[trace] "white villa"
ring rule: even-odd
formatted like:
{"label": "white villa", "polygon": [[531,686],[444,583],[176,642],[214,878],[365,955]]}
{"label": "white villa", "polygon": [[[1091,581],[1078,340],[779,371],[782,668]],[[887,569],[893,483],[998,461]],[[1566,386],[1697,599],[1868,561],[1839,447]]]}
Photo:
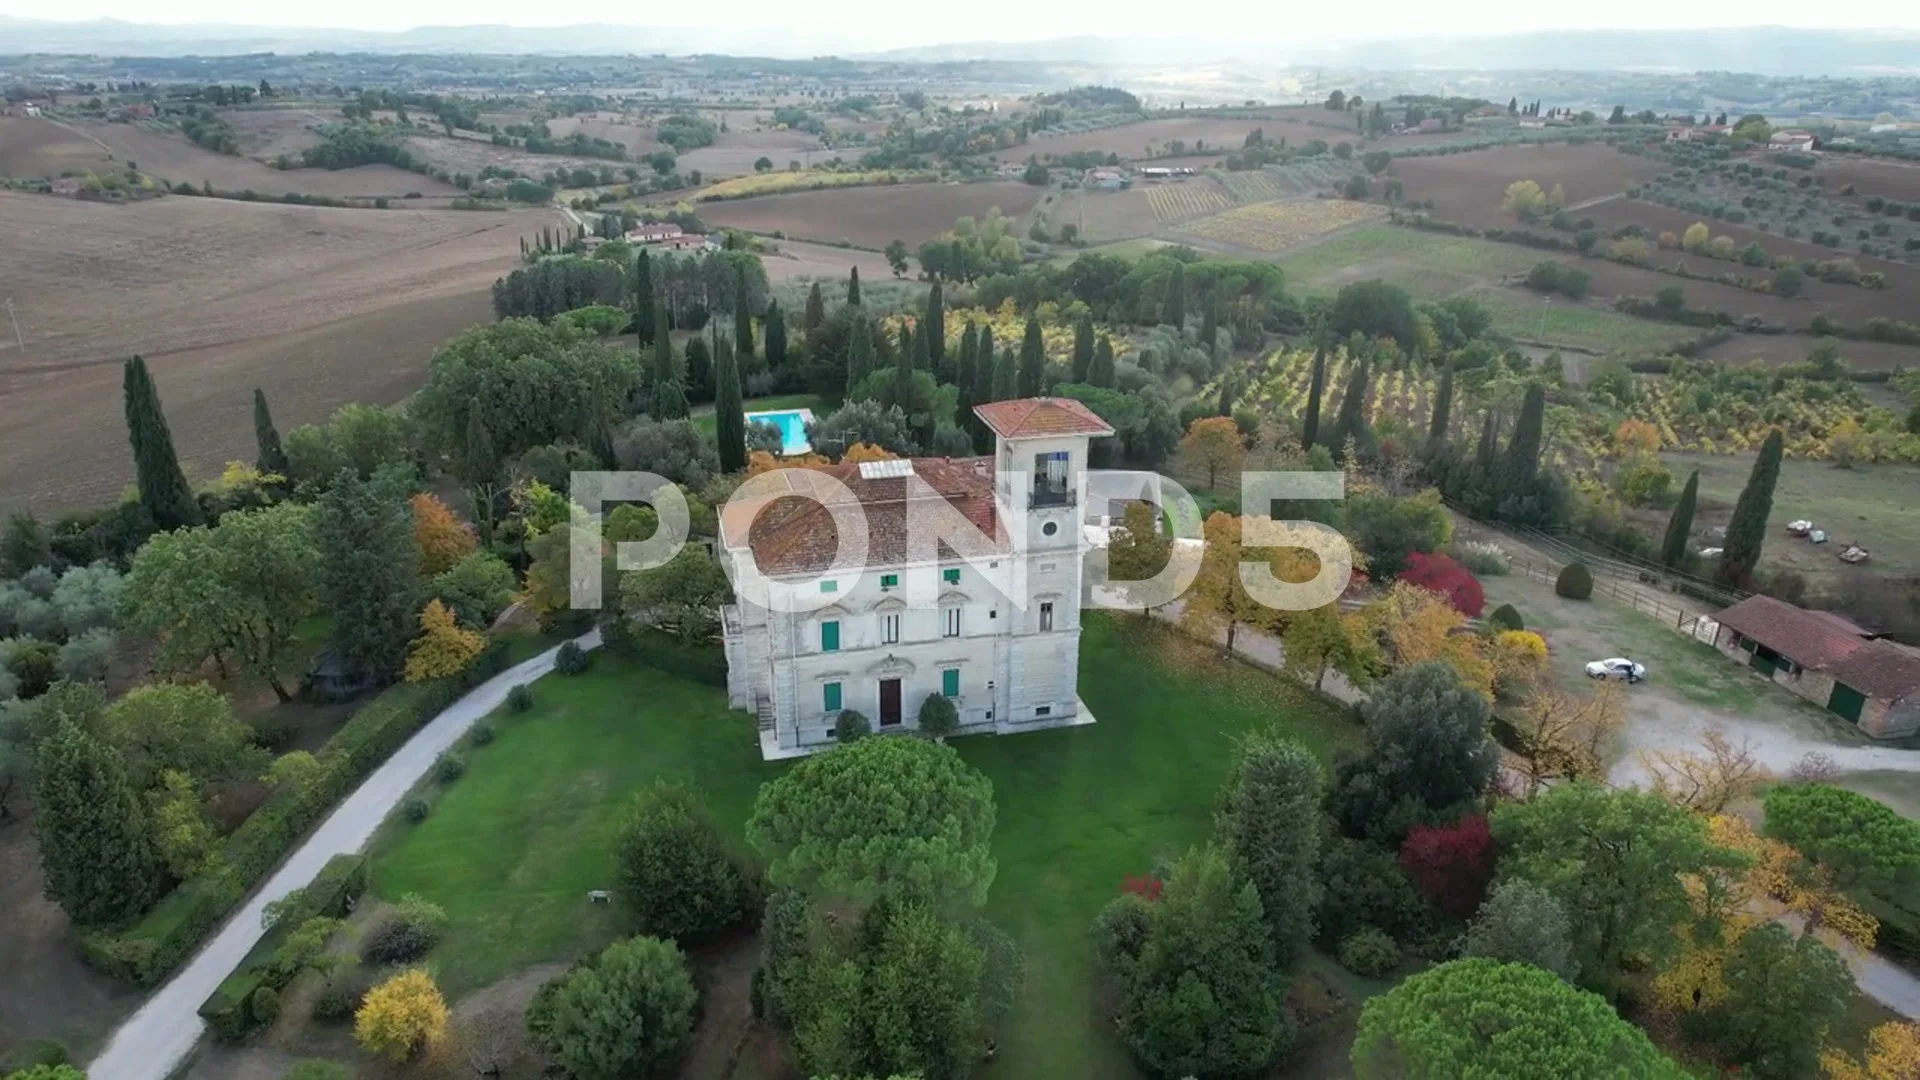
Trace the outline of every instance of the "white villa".
{"label": "white villa", "polygon": [[[731,562],[737,588],[742,567],[753,566],[769,580],[770,597],[785,591],[795,600],[762,606],[741,597],[723,610],[730,704],[759,716],[763,753],[770,758],[792,756],[834,744],[834,725],[842,709],[860,712],[878,732],[914,728],[922,701],[935,694],[954,699],[962,731],[1008,733],[1093,721],[1076,694],[1081,584],[1081,527],[1089,438],[1113,436],[1113,428],[1072,399],[1032,398],[980,405],[974,412],[997,436],[993,457],[895,460],[763,473],[787,493],[733,502],[722,516],[722,557]],[[862,562],[839,555],[835,513],[851,501],[865,514],[868,550]],[[921,531],[927,518],[945,519],[936,544]]]}

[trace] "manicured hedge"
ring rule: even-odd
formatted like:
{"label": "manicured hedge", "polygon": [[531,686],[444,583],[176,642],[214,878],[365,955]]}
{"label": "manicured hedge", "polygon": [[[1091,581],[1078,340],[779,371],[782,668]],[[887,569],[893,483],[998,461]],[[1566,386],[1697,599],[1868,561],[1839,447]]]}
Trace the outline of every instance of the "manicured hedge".
{"label": "manicured hedge", "polygon": [[430,683],[394,685],[361,707],[317,755],[326,769],[308,792],[273,795],[224,841],[218,870],[184,881],[139,921],[118,931],[100,930],[84,933],[79,941],[83,960],[107,975],[143,986],[153,986],[182,963],[249,892],[282,861],[296,841],[427,722],[478,683],[505,668],[505,648],[496,642],[464,676]]}
{"label": "manicured hedge", "polygon": [[605,645],[617,655],[683,678],[722,688],[727,687],[727,663],[723,648],[710,644],[689,644],[670,634],[648,627],[636,626],[624,619],[609,622],[602,630]]}
{"label": "manicured hedge", "polygon": [[367,881],[367,857],[362,854],[341,854],[330,859],[303,893],[303,904],[285,914],[260,940],[238,967],[200,1007],[199,1011],[218,1039],[236,1042],[273,1021],[260,1006],[272,1001],[277,1015],[278,992],[292,979],[273,970],[269,962],[288,934],[309,918],[320,916],[339,918],[347,915],[351,902],[363,892]]}

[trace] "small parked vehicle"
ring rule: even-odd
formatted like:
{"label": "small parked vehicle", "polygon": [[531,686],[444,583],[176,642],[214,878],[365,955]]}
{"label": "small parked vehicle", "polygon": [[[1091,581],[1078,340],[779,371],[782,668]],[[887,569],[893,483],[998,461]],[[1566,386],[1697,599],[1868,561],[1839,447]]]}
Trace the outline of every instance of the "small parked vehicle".
{"label": "small parked vehicle", "polygon": [[1646,677],[1646,670],[1645,666],[1625,658],[1609,658],[1588,663],[1584,668],[1588,676],[1595,679],[1620,678],[1631,684],[1643,681]]}

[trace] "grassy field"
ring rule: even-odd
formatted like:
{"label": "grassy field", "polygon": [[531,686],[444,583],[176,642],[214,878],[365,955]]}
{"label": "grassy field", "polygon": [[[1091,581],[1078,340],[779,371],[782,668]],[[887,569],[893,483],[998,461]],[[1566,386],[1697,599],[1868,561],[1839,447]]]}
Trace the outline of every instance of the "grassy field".
{"label": "grassy field", "polygon": [[1629,317],[1595,304],[1575,304],[1560,298],[1544,305],[1535,293],[1496,286],[1498,279],[1524,273],[1551,254],[1469,237],[1460,237],[1376,223],[1344,230],[1276,258],[1290,289],[1307,294],[1331,293],[1350,283],[1379,278],[1400,286],[1419,300],[1431,301],[1468,294],[1494,312],[1495,329],[1512,337],[1608,351],[1654,350],[1687,338],[1685,329]]}
{"label": "grassy field", "polygon": [[[1129,873],[1143,873],[1206,837],[1235,734],[1275,722],[1330,759],[1336,747],[1359,744],[1360,728],[1343,711],[1278,678],[1231,661],[1165,628],[1099,615],[1089,616],[1083,637],[1081,687],[1098,724],[1019,736],[960,740],[959,749],[994,782],[998,811],[995,851],[1000,867],[986,914],[1022,944],[1028,979],[1000,1058],[1011,1075],[1078,1077],[1133,1075],[1132,1065],[1093,1002],[1086,928]],[[781,767],[760,762],[750,716],[728,711],[719,690],[602,657],[585,677],[544,679],[535,689],[536,708],[523,716],[501,719],[495,744],[473,752],[467,776],[445,789],[429,819],[418,825],[391,824],[376,845],[374,891],[385,899],[416,891],[445,905],[452,922],[433,963],[452,997],[539,962],[571,959],[618,934],[617,915],[585,904],[584,892],[610,883],[620,807],[636,787],[662,775],[697,782],[724,831],[739,839],[757,787]]]}
{"label": "grassy field", "polygon": [[[1920,515],[1912,510],[1920,498],[1920,468],[1892,465],[1867,465],[1844,470],[1824,462],[1791,459],[1783,462],[1761,565],[1798,571],[1817,586],[1839,585],[1854,577],[1920,574]],[[1752,455],[1665,454],[1664,459],[1680,480],[1695,468],[1701,472],[1701,508],[1695,528],[1725,524],[1752,468]],[[1832,542],[1821,547],[1785,536],[1785,523],[1802,517],[1831,532]],[[1864,567],[1850,567],[1835,558],[1841,545],[1856,541],[1871,551],[1873,561]]]}

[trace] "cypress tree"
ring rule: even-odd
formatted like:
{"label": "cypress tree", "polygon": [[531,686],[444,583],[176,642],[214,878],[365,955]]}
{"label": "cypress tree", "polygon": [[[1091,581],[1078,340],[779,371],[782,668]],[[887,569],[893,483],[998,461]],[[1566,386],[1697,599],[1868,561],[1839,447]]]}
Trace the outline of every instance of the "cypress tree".
{"label": "cypress tree", "polygon": [[1233,403],[1237,397],[1237,389],[1232,378],[1222,378],[1220,386],[1216,406],[1216,413],[1220,416],[1231,416]]}
{"label": "cypress tree", "polygon": [[1018,363],[1010,346],[1002,350],[993,368],[991,401],[1009,400],[1018,396]]}
{"label": "cypress tree", "polygon": [[991,326],[982,324],[979,341],[976,348],[976,369],[979,382],[978,399],[983,402],[998,400],[992,396],[992,380],[997,355]]}
{"label": "cypress tree", "polygon": [[1203,317],[1201,332],[1201,342],[1210,360],[1217,362],[1217,315],[1211,292],[1204,298]]}
{"label": "cypress tree", "polygon": [[285,477],[288,473],[289,463],[279,435],[272,419],[267,401],[262,390],[256,387],[253,392],[254,422],[258,455],[256,465],[261,472]]}
{"label": "cypress tree", "polygon": [[850,397],[871,372],[873,366],[872,327],[863,314],[856,313],[850,328],[847,356],[847,390]]}
{"label": "cypress tree", "polygon": [[1699,473],[1696,469],[1689,477],[1670,517],[1662,545],[1661,564],[1669,568],[1681,566],[1687,554],[1692,524],[1696,509],[1699,483]]}
{"label": "cypress tree", "polygon": [[1516,424],[1506,449],[1500,486],[1503,496],[1522,497],[1530,490],[1537,474],[1544,433],[1545,390],[1541,383],[1533,382],[1527,388]]}
{"label": "cypress tree", "polygon": [[1116,380],[1116,362],[1112,342],[1108,336],[1102,335],[1097,342],[1088,380],[1092,385],[1110,389],[1114,388]]}
{"label": "cypress tree", "polygon": [[1369,377],[1369,363],[1363,359],[1355,368],[1345,389],[1329,448],[1336,460],[1344,464],[1345,445],[1351,438],[1357,447],[1367,443],[1367,423],[1365,413],[1365,402]]}
{"label": "cypress tree", "polygon": [[688,341],[683,351],[686,395],[690,403],[712,401],[714,393],[713,372],[713,359],[724,339],[719,337],[716,326],[712,344],[697,335]]}
{"label": "cypress tree", "polygon": [[777,372],[783,370],[787,362],[787,340],[783,313],[777,301],[770,301],[764,318],[763,333],[763,348],[765,364],[768,369]]}
{"label": "cypress tree", "polygon": [[738,363],[733,349],[722,343],[716,351],[715,366],[715,395],[716,436],[721,470],[730,473],[745,469],[746,459],[744,406]]}
{"label": "cypress tree", "polygon": [[158,897],[165,872],[143,807],[128,778],[122,756],[69,718],[41,743],[35,758],[35,827],[48,897],[59,903],[74,923],[83,926],[112,923],[139,915]]}
{"label": "cypress tree", "polygon": [[857,265],[851,268],[847,296],[847,303],[851,305],[859,305],[861,301],[860,283]]}
{"label": "cypress tree", "polygon": [[651,260],[648,251],[643,247],[635,263],[634,280],[633,319],[639,347],[643,352],[654,339],[656,330],[655,324],[657,301],[651,270]]}
{"label": "cypress tree", "polygon": [[1759,560],[1783,453],[1783,438],[1776,428],[1766,438],[1755,461],[1748,481],[1735,504],[1716,575],[1717,582],[1744,587],[1750,580]]}
{"label": "cypress tree", "polygon": [[1042,393],[1045,376],[1045,356],[1041,326],[1036,316],[1029,316],[1019,358],[1017,397],[1037,397]]}
{"label": "cypress tree", "polygon": [[333,615],[332,640],[339,657],[349,671],[384,681],[399,673],[417,631],[420,608],[419,554],[413,538],[413,519],[407,503],[408,488],[398,471],[384,468],[369,481],[343,470],[337,483],[316,502],[313,521],[319,557],[319,590]]}
{"label": "cypress tree", "polygon": [[656,333],[650,377],[650,401],[649,414],[656,420],[679,419],[689,414],[684,375],[677,363],[666,326],[663,309],[656,316]]}
{"label": "cypress tree", "polygon": [[825,321],[825,311],[821,285],[816,279],[810,288],[803,316],[803,332],[811,333]]}
{"label": "cypress tree", "polygon": [[476,485],[490,482],[497,476],[500,463],[489,431],[482,415],[477,409],[469,409],[465,423],[465,439],[458,470],[465,483]]}
{"label": "cypress tree", "polygon": [[749,304],[749,289],[745,260],[735,265],[735,285],[733,298],[735,323],[734,340],[739,366],[744,369],[752,369],[755,350],[751,310]]}
{"label": "cypress tree", "polygon": [[931,353],[933,336],[931,327],[922,325],[912,337],[912,356],[901,364],[904,370],[930,371],[932,362]]}
{"label": "cypress tree", "polygon": [[1186,288],[1184,263],[1174,262],[1168,277],[1165,293],[1162,322],[1177,328],[1184,327],[1186,300]]}
{"label": "cypress tree", "polygon": [[1454,374],[1452,362],[1448,361],[1443,371],[1442,379],[1435,398],[1429,429],[1429,447],[1437,447],[1445,441],[1449,426]]}
{"label": "cypress tree", "polygon": [[947,368],[947,354],[945,343],[944,297],[941,282],[936,278],[932,283],[927,299],[922,334],[926,338],[925,346],[928,359],[927,369],[934,373],[938,382],[953,382],[953,373]]}
{"label": "cypress tree", "polygon": [[143,359],[137,355],[124,362],[123,382],[125,417],[133,454],[140,499],[160,530],[167,531],[201,523],[202,515],[178,461],[158,395]]}
{"label": "cypress tree", "polygon": [[1311,371],[1309,397],[1304,413],[1302,429],[1302,450],[1309,450],[1317,443],[1326,373],[1327,353],[1323,344],[1316,349]]}
{"label": "cypress tree", "polygon": [[1490,411],[1484,414],[1482,430],[1476,448],[1474,463],[1476,472],[1480,475],[1490,479],[1496,455],[1498,428],[1498,420],[1495,414]]}
{"label": "cypress tree", "polygon": [[976,354],[978,339],[977,326],[970,320],[963,331],[958,351],[956,379],[956,403],[955,424],[972,433],[972,408],[978,401],[976,394],[977,369]]}
{"label": "cypress tree", "polygon": [[1079,384],[1089,383],[1094,354],[1094,330],[1090,314],[1084,312],[1076,325],[1072,358],[1072,382]]}

